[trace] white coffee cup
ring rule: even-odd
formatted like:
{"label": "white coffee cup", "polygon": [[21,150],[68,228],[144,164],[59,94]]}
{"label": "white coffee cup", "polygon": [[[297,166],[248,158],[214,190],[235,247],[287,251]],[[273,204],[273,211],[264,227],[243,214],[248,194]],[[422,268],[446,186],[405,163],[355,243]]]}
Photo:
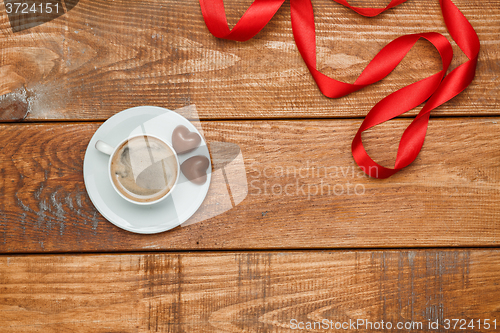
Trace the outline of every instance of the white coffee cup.
{"label": "white coffee cup", "polygon": [[101,152],[110,156],[108,164],[108,175],[111,183],[116,192],[123,198],[131,203],[139,205],[149,205],[157,203],[168,197],[172,192],[178,181],[180,173],[180,169],[178,157],[171,145],[155,135],[147,134],[142,134],[129,137],[124,140],[114,147],[100,140],[96,141],[95,148]]}

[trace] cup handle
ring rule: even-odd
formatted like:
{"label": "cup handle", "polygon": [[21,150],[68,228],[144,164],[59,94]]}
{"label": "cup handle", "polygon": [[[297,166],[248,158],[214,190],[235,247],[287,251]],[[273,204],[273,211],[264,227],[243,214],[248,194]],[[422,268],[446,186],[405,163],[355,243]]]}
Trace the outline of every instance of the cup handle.
{"label": "cup handle", "polygon": [[106,143],[100,140],[98,140],[95,145],[95,148],[99,151],[105,154],[110,155],[114,152],[114,148]]}

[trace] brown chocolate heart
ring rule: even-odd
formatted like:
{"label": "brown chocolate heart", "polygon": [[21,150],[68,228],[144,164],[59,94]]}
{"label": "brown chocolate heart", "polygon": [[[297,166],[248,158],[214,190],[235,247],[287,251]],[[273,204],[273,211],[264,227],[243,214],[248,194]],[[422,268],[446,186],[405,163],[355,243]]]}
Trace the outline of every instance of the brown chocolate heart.
{"label": "brown chocolate heart", "polygon": [[199,146],[201,142],[201,136],[194,132],[190,132],[188,128],[182,125],[178,125],[174,130],[172,134],[172,144],[175,151],[179,154],[183,154],[191,152]]}
{"label": "brown chocolate heart", "polygon": [[207,169],[209,166],[209,162],[208,158],[204,156],[199,155],[191,157],[182,163],[180,167],[182,172],[186,177],[187,179],[196,184],[202,185],[206,182],[207,178]]}

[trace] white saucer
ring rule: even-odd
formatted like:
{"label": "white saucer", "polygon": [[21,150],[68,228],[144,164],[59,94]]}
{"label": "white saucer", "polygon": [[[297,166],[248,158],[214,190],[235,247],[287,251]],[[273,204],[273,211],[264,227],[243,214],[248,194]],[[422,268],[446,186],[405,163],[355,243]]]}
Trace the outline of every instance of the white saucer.
{"label": "white saucer", "polygon": [[204,155],[210,160],[210,154],[203,136],[197,128],[189,121],[177,113],[163,108],[151,106],[140,106],[125,110],[111,117],[100,126],[91,139],[86,151],[83,168],[84,181],[89,197],[96,208],[108,221],[121,228],[136,233],[149,234],[162,232],[178,226],[189,219],[196,212],[203,202],[209,189],[211,178],[211,163],[207,172],[207,180],[205,184],[200,186],[192,183],[181,173],[177,184],[170,196],[161,202],[148,206],[142,206],[131,204],[118,195],[113,188],[109,179],[107,169],[109,157],[95,149],[95,144],[98,139],[114,146],[129,136],[147,132],[156,135],[171,144],[172,131],[179,125],[184,125],[192,132],[200,134],[202,141],[201,145],[195,150],[187,154],[179,155],[180,164],[188,158],[197,155]]}

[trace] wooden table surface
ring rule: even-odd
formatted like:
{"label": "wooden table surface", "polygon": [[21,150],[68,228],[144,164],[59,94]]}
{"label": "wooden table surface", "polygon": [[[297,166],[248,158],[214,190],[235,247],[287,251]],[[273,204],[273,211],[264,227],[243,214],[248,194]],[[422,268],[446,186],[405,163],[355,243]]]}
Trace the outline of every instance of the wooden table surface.
{"label": "wooden table surface", "polygon": [[[116,0],[81,0],[63,16],[41,25],[14,33],[4,6],[0,2],[0,121],[0,332],[295,332],[293,323],[366,321],[423,324],[423,328],[380,330],[404,332],[459,332],[463,322],[476,324],[466,332],[500,332],[500,0],[453,0],[478,32],[481,48],[476,77],[468,89],[433,112],[423,150],[412,165],[384,181],[365,176],[352,159],[350,144],[364,116],[377,101],[399,88],[441,70],[438,54],[428,42],[419,41],[396,70],[381,82],[340,99],[328,99],[318,90],[293,41],[288,1],[256,38],[244,43],[216,39],[207,31],[197,0]],[[122,110],[139,105],[153,105],[173,109],[195,104],[207,142],[233,142],[241,148],[249,188],[247,197],[234,208],[208,220],[155,235],[134,234],[115,227],[99,214],[89,199],[83,180],[83,158],[89,141],[102,122]],[[365,18],[330,0],[313,0],[317,28],[318,66],[325,74],[350,83],[385,44],[402,34],[436,31],[448,36],[437,0],[411,0],[375,18]],[[400,135],[418,109],[367,132],[363,139],[370,155],[387,167],[393,164]],[[324,185],[357,188],[360,192],[326,193],[272,191],[291,184],[315,188]],[[229,24],[233,26],[252,2],[247,0],[225,1]],[[454,42],[453,68],[467,60]],[[211,189],[204,205],[218,201],[218,189]],[[349,1],[353,4],[382,6],[388,1]],[[464,319],[455,328],[445,326],[447,320]],[[345,332],[371,332],[376,330],[362,326]],[[302,174],[282,172],[289,166]],[[438,320],[435,330],[427,327]],[[325,177],[324,170],[336,170]]]}

